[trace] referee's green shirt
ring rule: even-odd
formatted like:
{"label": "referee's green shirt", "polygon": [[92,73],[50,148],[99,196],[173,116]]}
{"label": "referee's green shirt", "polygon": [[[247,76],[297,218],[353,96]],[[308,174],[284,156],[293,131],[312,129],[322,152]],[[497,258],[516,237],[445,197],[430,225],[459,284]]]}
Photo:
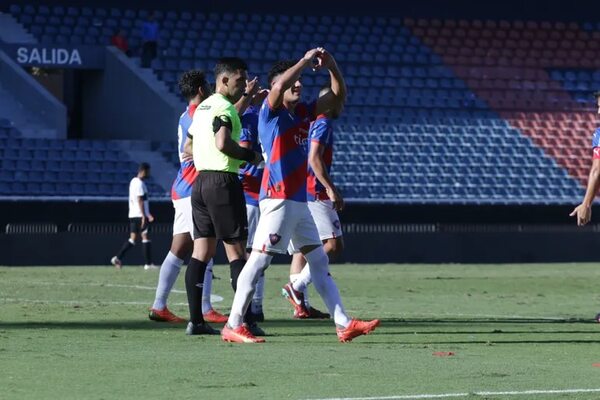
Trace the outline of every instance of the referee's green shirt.
{"label": "referee's green shirt", "polygon": [[220,94],[216,93],[205,100],[198,106],[194,114],[192,124],[189,129],[188,134],[193,138],[193,155],[195,167],[199,171],[221,171],[225,172],[238,173],[239,167],[244,161],[239,160],[229,157],[216,148],[213,126],[215,116],[225,122],[230,120],[232,128],[231,137],[234,141],[239,143],[241,131],[241,122],[237,111],[231,102],[227,98]]}

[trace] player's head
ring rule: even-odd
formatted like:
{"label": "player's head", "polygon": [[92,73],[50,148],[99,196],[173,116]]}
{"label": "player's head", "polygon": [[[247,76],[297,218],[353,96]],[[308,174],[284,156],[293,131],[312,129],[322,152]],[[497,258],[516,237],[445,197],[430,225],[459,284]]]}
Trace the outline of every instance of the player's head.
{"label": "player's head", "polygon": [[596,91],[594,94],[594,95],[596,99],[597,113],[600,114],[600,91]]}
{"label": "player's head", "polygon": [[[344,103],[339,101],[335,101],[333,106],[329,109],[328,109],[324,112],[331,118],[335,119],[339,118],[340,115],[343,110],[344,106]],[[319,98],[329,95],[332,91],[331,86],[329,85],[324,85],[319,92]]]}
{"label": "player's head", "polygon": [[141,162],[138,168],[138,176],[140,179],[144,179],[150,176],[150,166],[148,163],[144,162]]}
{"label": "player's head", "polygon": [[210,86],[203,71],[199,70],[191,70],[184,73],[179,79],[178,84],[182,96],[189,102],[193,100],[198,100],[201,102],[210,95],[212,91]]}
{"label": "player's head", "polygon": [[217,92],[229,98],[232,103],[236,103],[241,98],[246,86],[246,82],[248,77],[247,72],[248,66],[242,59],[235,57],[226,57],[220,59],[217,63],[214,71],[216,83],[216,92]]}
{"label": "player's head", "polygon": [[[268,74],[268,79],[270,87],[274,85],[284,72],[296,64],[296,61],[292,60],[283,60],[275,63],[271,68]],[[302,89],[302,85],[300,77],[291,87],[287,89],[284,93],[283,101],[286,103],[297,103],[301,99]]]}

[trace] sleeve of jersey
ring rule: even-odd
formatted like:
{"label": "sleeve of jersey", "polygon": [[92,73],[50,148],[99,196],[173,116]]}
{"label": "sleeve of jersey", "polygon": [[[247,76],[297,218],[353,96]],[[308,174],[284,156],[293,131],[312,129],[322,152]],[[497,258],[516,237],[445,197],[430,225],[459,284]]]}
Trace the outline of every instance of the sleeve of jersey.
{"label": "sleeve of jersey", "polygon": [[139,180],[135,180],[133,184],[134,184],[134,192],[136,195],[137,196],[143,197],[145,195],[142,182]]}
{"label": "sleeve of jersey", "polygon": [[600,159],[600,128],[598,128],[594,133],[592,141],[593,155],[593,159]]}
{"label": "sleeve of jersey", "polygon": [[317,142],[321,144],[326,144],[327,140],[327,128],[326,124],[314,123],[310,131],[310,138],[311,142]]}

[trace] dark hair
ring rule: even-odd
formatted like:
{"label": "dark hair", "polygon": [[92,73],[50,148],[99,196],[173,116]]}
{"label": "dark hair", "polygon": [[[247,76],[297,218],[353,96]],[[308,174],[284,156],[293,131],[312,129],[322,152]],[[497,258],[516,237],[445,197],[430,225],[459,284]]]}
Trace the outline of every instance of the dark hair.
{"label": "dark hair", "polygon": [[246,62],[240,58],[234,57],[223,57],[217,61],[215,66],[214,71],[215,78],[224,73],[234,73],[238,70],[247,70],[248,68]]}
{"label": "dark hair", "polygon": [[150,169],[150,165],[147,163],[145,162],[143,162],[139,164],[138,172],[143,171],[149,171]]}
{"label": "dark hair", "polygon": [[272,86],[273,79],[277,76],[283,73],[296,64],[296,61],[292,60],[280,60],[273,64],[268,74],[268,80],[269,86]]}
{"label": "dark hair", "polygon": [[[188,101],[195,97],[198,93],[200,88],[206,88],[208,84],[206,77],[203,71],[199,70],[191,70],[182,74],[178,82],[179,89],[183,97]],[[206,92],[205,95],[209,95]]]}
{"label": "dark hair", "polygon": [[593,93],[593,94],[596,99],[600,98],[600,90]]}
{"label": "dark hair", "polygon": [[319,93],[319,97],[323,96],[329,92],[332,91],[330,84],[326,84],[321,87]]}

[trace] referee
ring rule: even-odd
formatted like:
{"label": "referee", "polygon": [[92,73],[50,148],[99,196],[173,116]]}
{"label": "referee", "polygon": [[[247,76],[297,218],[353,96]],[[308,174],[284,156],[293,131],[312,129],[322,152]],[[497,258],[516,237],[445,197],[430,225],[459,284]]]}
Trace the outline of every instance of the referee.
{"label": "referee", "polygon": [[247,82],[247,64],[239,58],[221,58],[215,66],[216,89],[214,94],[201,103],[196,110],[188,135],[192,145],[194,163],[199,174],[193,185],[191,198],[194,229],[194,247],[192,257],[187,268],[185,280],[191,319],[185,332],[190,335],[219,333],[203,321],[201,305],[204,275],[209,260],[215,256],[217,240],[222,240],[230,266],[231,280],[234,291],[236,289],[237,279],[245,263],[245,244],[248,232],[245,199],[241,182],[238,177],[239,166],[245,162],[257,165],[262,161],[262,156],[258,153],[238,145],[241,132],[241,122],[234,104],[244,96]]}

